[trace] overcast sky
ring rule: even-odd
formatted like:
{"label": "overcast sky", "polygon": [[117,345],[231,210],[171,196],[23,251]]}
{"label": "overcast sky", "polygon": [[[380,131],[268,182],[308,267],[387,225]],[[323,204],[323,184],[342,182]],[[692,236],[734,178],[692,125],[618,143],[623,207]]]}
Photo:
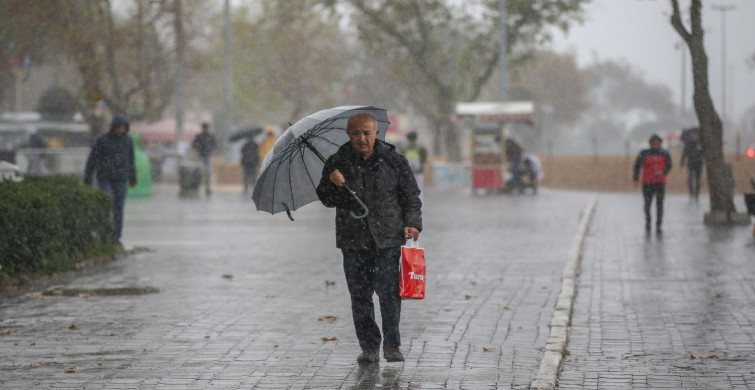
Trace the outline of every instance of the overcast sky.
{"label": "overcast sky", "polygon": [[[588,5],[584,24],[573,28],[567,36],[556,34],[553,45],[554,50],[575,52],[579,64],[583,67],[594,62],[596,56],[600,59],[624,60],[630,64],[650,81],[668,85],[674,93],[675,102],[679,102],[681,86],[681,54],[674,45],[682,40],[669,23],[671,11],[670,0],[593,0],[592,4]],[[703,25],[706,31],[705,46],[709,59],[710,90],[717,110],[721,111],[722,99],[722,75],[721,12],[712,9],[712,5],[734,5],[737,9],[726,13],[726,61],[731,67],[726,69],[728,81],[726,103],[727,111],[733,114],[737,122],[747,109],[755,106],[755,70],[747,65],[746,61],[755,51],[755,0],[703,0]],[[692,87],[689,55],[687,50],[687,106],[689,110],[692,105]],[[686,12],[690,0],[680,0],[680,5]]]}

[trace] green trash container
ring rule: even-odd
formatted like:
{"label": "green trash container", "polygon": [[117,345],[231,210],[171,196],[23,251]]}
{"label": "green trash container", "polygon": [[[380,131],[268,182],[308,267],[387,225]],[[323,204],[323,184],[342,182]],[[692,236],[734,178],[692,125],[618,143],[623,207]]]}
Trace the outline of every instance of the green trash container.
{"label": "green trash container", "polygon": [[129,187],[128,192],[128,196],[151,196],[152,192],[151,165],[149,158],[146,154],[142,152],[139,146],[139,135],[131,133],[130,135],[133,141],[134,147],[134,155],[137,174],[137,184],[134,188]]}

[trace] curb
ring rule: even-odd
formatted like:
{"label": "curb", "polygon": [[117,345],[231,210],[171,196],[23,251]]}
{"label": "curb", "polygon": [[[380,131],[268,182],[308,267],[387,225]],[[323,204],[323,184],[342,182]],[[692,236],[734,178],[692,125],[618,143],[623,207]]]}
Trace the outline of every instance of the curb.
{"label": "curb", "polygon": [[573,304],[576,293],[576,281],[580,268],[583,244],[597,201],[596,195],[582,212],[576,235],[563,272],[561,288],[553,316],[550,322],[550,335],[546,343],[545,349],[536,378],[530,385],[530,390],[550,390],[555,389],[560,365],[566,351],[567,337],[567,330],[570,324]]}

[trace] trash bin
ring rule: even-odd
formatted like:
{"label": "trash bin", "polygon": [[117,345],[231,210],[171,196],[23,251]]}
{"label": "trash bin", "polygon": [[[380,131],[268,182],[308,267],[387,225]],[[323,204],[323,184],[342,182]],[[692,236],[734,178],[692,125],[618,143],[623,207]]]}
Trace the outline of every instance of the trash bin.
{"label": "trash bin", "polygon": [[202,166],[197,162],[195,161],[183,160],[179,168],[179,181],[180,189],[179,196],[186,197],[195,197],[199,195],[199,191],[202,175]]}
{"label": "trash bin", "polygon": [[149,159],[141,150],[139,146],[139,134],[130,134],[133,140],[134,148],[134,154],[137,177],[137,186],[128,189],[128,196],[150,196],[152,193],[152,185],[151,165]]}

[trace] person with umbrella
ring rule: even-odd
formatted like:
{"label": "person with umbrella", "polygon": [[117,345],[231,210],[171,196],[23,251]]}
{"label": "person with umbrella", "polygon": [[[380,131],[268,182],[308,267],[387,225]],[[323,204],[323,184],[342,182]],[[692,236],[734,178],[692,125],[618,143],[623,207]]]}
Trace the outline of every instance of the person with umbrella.
{"label": "person with umbrella", "polygon": [[249,184],[253,182],[256,176],[256,172],[259,161],[258,150],[259,145],[255,141],[253,136],[247,136],[247,142],[245,142],[241,149],[241,163],[243,170],[244,195],[247,195]]}
{"label": "person with umbrella", "polygon": [[[356,113],[348,119],[346,130],[349,139],[325,163],[316,193],[320,201],[327,207],[336,207],[336,245],[342,252],[345,275],[351,299],[352,313],[356,332],[362,352],[357,359],[360,364],[375,363],[379,360],[378,352],[382,341],[384,358],[390,362],[403,361],[404,357],[400,350],[400,338],[399,327],[401,303],[399,295],[399,265],[402,245],[409,239],[417,240],[422,229],[422,218],[420,192],[407,159],[396,151],[394,146],[377,139],[379,132],[377,119],[369,113]],[[375,320],[373,296],[376,292],[379,298],[382,318],[382,334]],[[370,211],[367,216],[359,218],[353,213],[366,206]],[[356,196],[362,200],[363,204],[356,202]]]}

